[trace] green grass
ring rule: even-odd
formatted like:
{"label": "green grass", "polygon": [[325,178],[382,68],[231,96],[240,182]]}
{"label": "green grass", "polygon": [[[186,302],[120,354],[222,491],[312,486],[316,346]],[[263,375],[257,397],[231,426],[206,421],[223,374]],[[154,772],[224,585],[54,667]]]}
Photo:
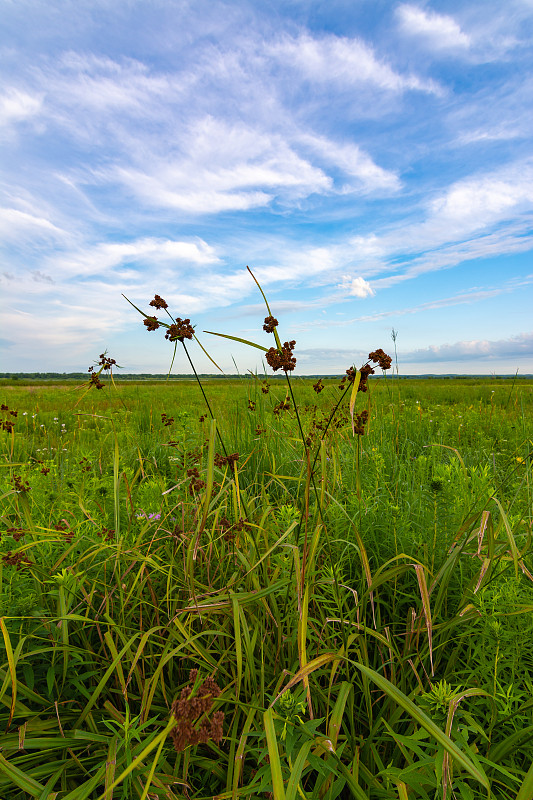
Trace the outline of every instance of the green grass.
{"label": "green grass", "polygon": [[[352,436],[348,392],[321,442],[329,413],[341,396],[337,380],[324,380],[325,390],[316,395],[310,381],[291,378],[307,448],[293,410],[273,413],[288,391],[283,381],[272,381],[267,395],[261,381],[209,381],[203,384],[217,422],[212,422],[196,384],[118,384],[84,394],[67,386],[3,385],[3,417],[16,423],[12,431],[1,431],[1,608],[0,711],[4,735],[0,760],[0,797],[5,798],[251,798],[428,798],[529,797],[533,756],[532,436],[533,384],[527,381],[407,380],[373,378],[368,394],[357,394],[356,414],[368,407],[370,417],[365,436]],[[170,706],[183,695],[181,730],[205,730],[207,740],[175,751]],[[208,734],[216,712],[224,713],[222,738]],[[221,690],[204,699],[202,685],[210,675]],[[220,462],[225,450],[237,454],[235,465]]]}

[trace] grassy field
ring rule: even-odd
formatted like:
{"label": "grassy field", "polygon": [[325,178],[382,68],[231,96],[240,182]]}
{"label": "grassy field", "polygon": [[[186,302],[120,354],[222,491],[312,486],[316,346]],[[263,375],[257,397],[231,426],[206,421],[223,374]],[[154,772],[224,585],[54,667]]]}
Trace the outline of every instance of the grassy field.
{"label": "grassy field", "polygon": [[355,395],[355,436],[350,413],[350,388],[327,378],[314,390],[312,381],[291,377],[292,397],[284,380],[205,381],[213,421],[197,384],[104,383],[106,388],[8,383],[2,386],[0,595],[2,628],[0,798],[28,798],[296,798],[519,798],[533,797],[533,584],[532,531],[533,383],[522,380],[408,380],[372,377],[368,392]]}

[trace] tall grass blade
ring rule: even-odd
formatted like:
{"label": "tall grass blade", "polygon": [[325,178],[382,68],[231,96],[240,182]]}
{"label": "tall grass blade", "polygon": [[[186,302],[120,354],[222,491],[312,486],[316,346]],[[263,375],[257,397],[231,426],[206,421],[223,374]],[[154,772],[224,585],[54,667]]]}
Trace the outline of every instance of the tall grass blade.
{"label": "tall grass blade", "polygon": [[532,762],[521,786],[517,795],[516,800],[532,800],[533,796],[533,762]]}
{"label": "tall grass blade", "polygon": [[1,627],[8,663],[8,667],[11,680],[11,698],[9,718],[7,723],[6,730],[10,727],[15,710],[17,693],[16,665],[10,638],[5,622],[4,617],[0,617],[0,629]]}
{"label": "tall grass blade", "polygon": [[272,789],[275,800],[285,800],[285,791],[279,754],[274,723],[273,711],[271,707],[264,713],[264,726],[267,742],[272,781]]}

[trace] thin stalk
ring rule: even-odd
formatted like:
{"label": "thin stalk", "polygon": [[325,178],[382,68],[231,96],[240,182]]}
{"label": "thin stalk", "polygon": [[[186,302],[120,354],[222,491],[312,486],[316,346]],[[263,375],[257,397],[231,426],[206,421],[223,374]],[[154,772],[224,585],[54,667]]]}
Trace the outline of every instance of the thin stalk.
{"label": "thin stalk", "polygon": [[[333,409],[329,417],[325,428],[321,437],[320,442],[324,441],[329,427],[341,403],[351,386],[349,382],[337,403]],[[314,470],[317,459],[320,452],[320,444],[315,455],[311,469],[314,475]]]}
{"label": "thin stalk", "polygon": [[[199,386],[207,407],[211,417],[214,421],[215,418],[207,397],[203,388],[203,386],[194,366],[193,362],[189,354],[184,341],[181,341],[185,352],[194,374],[197,382]],[[221,445],[223,450],[226,457],[228,456],[224,443],[217,425],[217,434]]]}

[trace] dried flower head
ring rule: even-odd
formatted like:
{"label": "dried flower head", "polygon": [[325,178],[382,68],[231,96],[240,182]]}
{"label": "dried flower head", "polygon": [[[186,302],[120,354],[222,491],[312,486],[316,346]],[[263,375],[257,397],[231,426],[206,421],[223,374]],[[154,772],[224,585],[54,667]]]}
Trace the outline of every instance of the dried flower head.
{"label": "dried flower head", "polygon": [[278,321],[275,317],[271,316],[267,316],[264,321],[263,330],[269,333],[273,333],[275,328],[279,325]]}
{"label": "dried flower head", "polygon": [[354,434],[360,435],[360,436],[365,434],[365,427],[368,421],[369,415],[367,410],[363,410],[360,414],[357,415],[354,424]]}
{"label": "dried flower head", "polygon": [[15,491],[24,493],[30,491],[31,487],[28,482],[23,480],[22,476],[18,475],[14,475],[11,480],[11,482]]}
{"label": "dried flower head", "polygon": [[154,299],[150,301],[149,305],[156,308],[157,309],[167,309],[168,305],[164,299],[162,298],[157,294],[155,294]]}
{"label": "dried flower head", "polygon": [[381,348],[380,348],[375,351],[369,354],[369,360],[373,361],[373,363],[377,363],[382,370],[386,370],[390,368],[392,361],[391,357],[384,352]]}
{"label": "dried flower head", "polygon": [[17,542],[26,535],[24,529],[13,527],[9,527],[11,528],[7,528],[6,533],[11,534],[14,540]]}
{"label": "dried flower head", "polygon": [[89,384],[95,386],[97,390],[104,388],[104,385],[100,380],[97,373],[93,373],[90,380]]}
{"label": "dried flower head", "polygon": [[8,566],[15,566],[18,571],[30,566],[32,562],[23,552],[19,552],[13,553],[9,551],[3,555],[2,558],[3,563]]}
{"label": "dried flower head", "polygon": [[325,388],[321,378],[314,384],[313,385],[313,389],[317,394],[319,393]]}
{"label": "dried flower head", "polygon": [[290,411],[292,408],[290,401],[286,399],[285,401],[282,401],[275,405],[272,412],[276,415],[286,411]]}
{"label": "dried flower head", "polygon": [[184,339],[192,339],[194,334],[194,328],[191,326],[189,317],[183,320],[178,317],[174,324],[170,325],[166,334],[165,333],[165,338],[171,341],[179,340],[183,343]]}
{"label": "dried flower head", "polygon": [[238,452],[225,456],[220,455],[222,454],[215,454],[214,461],[215,466],[220,467],[227,465],[231,467],[236,464],[240,457]]}
{"label": "dried flower head", "polygon": [[281,350],[274,348],[270,348],[265,354],[266,361],[271,367],[275,371],[282,369],[286,372],[294,370],[296,363],[296,359],[292,354],[296,341],[292,340],[289,342],[285,342],[283,345]]}
{"label": "dried flower head", "polygon": [[171,732],[171,737],[176,751],[180,752],[188,746],[208,742],[210,738],[218,744],[222,741],[223,733],[224,712],[218,711],[208,716],[213,704],[213,700],[221,694],[221,690],[212,677],[208,677],[201,683],[193,697],[193,688],[198,674],[198,670],[191,670],[189,677],[189,685],[183,688],[179,698],[172,703],[171,709],[172,715],[176,722],[176,726]]}
{"label": "dried flower head", "polygon": [[100,359],[99,364],[104,370],[108,370],[112,368],[112,366],[116,365],[116,360],[107,356],[106,353],[102,353],[99,357]]}
{"label": "dried flower head", "polygon": [[152,331],[157,330],[160,326],[159,322],[155,316],[147,316],[143,321],[143,323],[146,327],[148,331]]}
{"label": "dried flower head", "polygon": [[115,529],[104,527],[99,531],[97,531],[97,535],[101,538],[106,541],[113,541],[115,537]]}

